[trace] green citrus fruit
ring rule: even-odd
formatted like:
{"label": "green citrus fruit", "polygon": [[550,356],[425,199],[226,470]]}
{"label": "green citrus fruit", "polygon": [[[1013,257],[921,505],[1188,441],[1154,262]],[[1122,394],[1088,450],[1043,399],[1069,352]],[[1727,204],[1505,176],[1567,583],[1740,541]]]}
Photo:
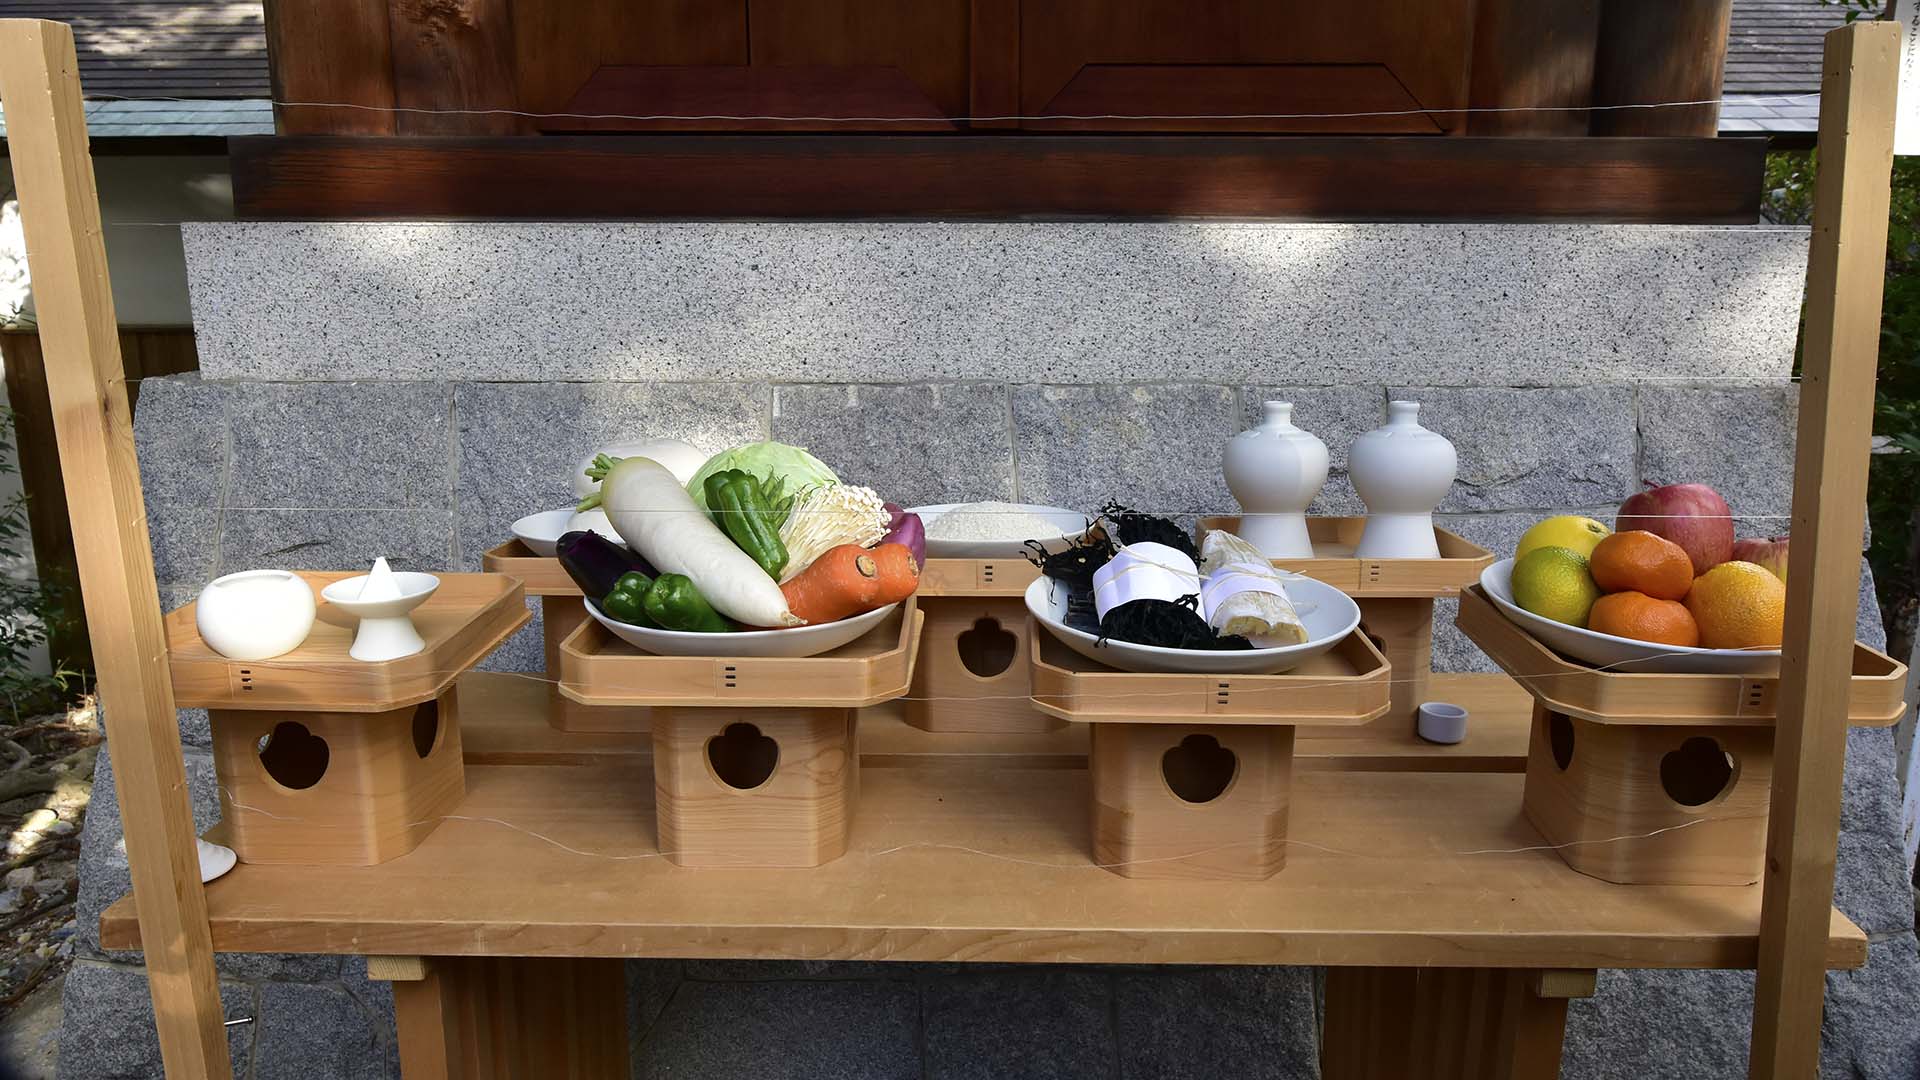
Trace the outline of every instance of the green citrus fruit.
{"label": "green citrus fruit", "polygon": [[1512,572],[1512,589],[1516,603],[1525,610],[1551,620],[1582,628],[1587,627],[1591,607],[1601,594],[1589,571],[1587,559],[1578,551],[1558,546],[1536,548],[1516,562]]}
{"label": "green citrus fruit", "polygon": [[1561,515],[1542,520],[1531,527],[1522,537],[1514,553],[1517,560],[1540,548],[1557,546],[1568,549],[1584,557],[1590,557],[1594,547],[1612,532],[1607,526],[1593,519],[1571,515]]}

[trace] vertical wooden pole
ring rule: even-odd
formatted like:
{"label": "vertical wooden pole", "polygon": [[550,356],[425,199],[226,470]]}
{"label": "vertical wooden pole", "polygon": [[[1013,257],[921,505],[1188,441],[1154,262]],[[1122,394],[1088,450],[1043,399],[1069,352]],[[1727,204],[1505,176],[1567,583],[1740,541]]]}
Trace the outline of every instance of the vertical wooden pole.
{"label": "vertical wooden pole", "polygon": [[231,1074],[155,581],[71,31],[65,24],[38,20],[0,20],[0,84],[46,363],[46,378],[74,535],[77,561],[98,671],[98,690],[109,739],[161,1050],[169,1078],[226,1078]]}
{"label": "vertical wooden pole", "polygon": [[[1592,85],[1593,105],[1621,105],[1673,101],[1706,101],[1721,97],[1732,0],[1603,0]],[[1712,105],[1593,112],[1590,131],[1595,136],[1686,136],[1712,138],[1716,135],[1719,107]]]}
{"label": "vertical wooden pole", "polygon": [[1832,895],[1845,754],[1846,704],[1855,618],[1885,260],[1900,27],[1890,22],[1858,22],[1826,36],[1813,233],[1809,263],[1787,599],[1750,1072],[1752,1078],[1814,1077],[1818,1071],[1825,971],[1825,943]]}

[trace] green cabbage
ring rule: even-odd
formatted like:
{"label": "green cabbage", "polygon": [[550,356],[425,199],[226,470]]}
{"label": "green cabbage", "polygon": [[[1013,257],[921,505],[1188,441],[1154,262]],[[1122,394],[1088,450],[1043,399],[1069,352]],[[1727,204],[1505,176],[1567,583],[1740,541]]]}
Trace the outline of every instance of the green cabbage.
{"label": "green cabbage", "polygon": [[763,441],[738,446],[724,451],[707,460],[686,486],[689,494],[704,512],[708,510],[704,487],[707,476],[729,469],[739,469],[761,480],[767,486],[784,481],[783,491],[790,494],[820,485],[839,483],[838,478],[829,467],[802,448],[772,441]]}

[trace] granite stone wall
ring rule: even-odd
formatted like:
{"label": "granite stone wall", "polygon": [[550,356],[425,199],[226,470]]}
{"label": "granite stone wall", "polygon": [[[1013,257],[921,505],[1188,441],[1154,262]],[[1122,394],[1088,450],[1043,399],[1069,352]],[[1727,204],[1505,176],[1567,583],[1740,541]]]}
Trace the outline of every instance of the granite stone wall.
{"label": "granite stone wall", "polygon": [[[1335,456],[1321,512],[1361,511],[1343,470],[1347,442],[1377,424],[1389,396],[1423,401],[1423,420],[1459,446],[1460,480],[1442,508],[1444,524],[1499,550],[1547,512],[1610,512],[1644,482],[1699,480],[1718,487],[1755,532],[1780,524],[1788,508],[1796,392],[1788,376],[1806,240],[1804,230],[1604,227],[883,225],[386,226],[242,224],[188,228],[193,289],[206,373],[144,383],[136,432],[163,599],[179,604],[212,575],[261,564],[349,568],[384,554],[406,569],[474,568],[515,517],[566,502],[565,469],[599,440],[626,431],[682,437],[710,450],[760,436],[808,445],[843,472],[907,503],[997,498],[1089,507],[1110,497],[1172,513],[1232,511],[1217,465],[1221,440],[1252,423],[1261,400],[1284,396]],[[1315,977],[1310,970],[711,961],[631,964],[636,1077],[1314,1077]],[[1873,937],[1868,968],[1830,976],[1826,1075],[1906,1079],[1920,1074],[1920,965],[1898,843],[1898,799],[1887,732],[1851,735],[1838,904]],[[390,1002],[357,959],[221,956],[230,1014],[257,1018],[235,1030],[236,1076],[378,1077],[396,1074]],[[1596,998],[1573,1005],[1566,1077],[1743,1077],[1753,979],[1749,973],[1608,973]],[[138,957],[99,953],[96,915],[127,887],[109,754],[103,755],[84,844],[78,947],[86,956],[68,982],[63,1076],[154,1076]],[[182,714],[189,775],[203,823],[216,812],[204,715]],[[1487,668],[1442,605],[1435,657],[1443,671]],[[537,623],[489,661],[506,670],[541,666]],[[1878,618],[1863,594],[1861,635],[1878,640]]]}

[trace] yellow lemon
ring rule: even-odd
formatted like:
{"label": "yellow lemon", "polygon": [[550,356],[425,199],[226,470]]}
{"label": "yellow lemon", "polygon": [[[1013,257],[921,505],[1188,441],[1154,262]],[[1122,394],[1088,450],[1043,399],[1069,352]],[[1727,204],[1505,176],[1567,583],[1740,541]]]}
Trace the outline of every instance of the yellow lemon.
{"label": "yellow lemon", "polygon": [[1547,619],[1582,628],[1586,628],[1592,607],[1601,594],[1589,570],[1587,559],[1577,551],[1557,546],[1536,548],[1517,561],[1513,567],[1511,581],[1515,601],[1521,608]]}
{"label": "yellow lemon", "polygon": [[1747,561],[1729,561],[1714,567],[1696,579],[1684,603],[1699,625],[1701,646],[1713,649],[1768,649],[1780,647],[1783,637],[1785,584],[1766,569]]}
{"label": "yellow lemon", "polygon": [[1568,549],[1586,558],[1591,556],[1593,550],[1601,540],[1612,534],[1606,525],[1594,519],[1572,515],[1561,515],[1542,520],[1528,529],[1521,539],[1514,553],[1516,559],[1523,558],[1535,550],[1546,547],[1560,547]]}

